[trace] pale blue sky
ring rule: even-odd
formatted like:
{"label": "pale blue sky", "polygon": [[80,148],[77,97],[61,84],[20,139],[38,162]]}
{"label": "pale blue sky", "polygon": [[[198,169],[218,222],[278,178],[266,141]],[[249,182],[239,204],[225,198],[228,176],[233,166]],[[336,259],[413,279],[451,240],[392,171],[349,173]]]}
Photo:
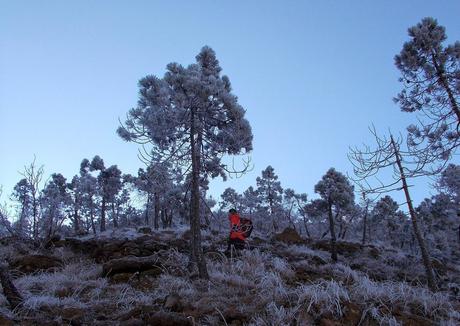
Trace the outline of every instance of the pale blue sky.
{"label": "pale blue sky", "polygon": [[[224,183],[217,181],[211,183],[211,193],[217,196],[229,185],[241,191],[247,188],[267,165],[273,165],[283,185],[313,196],[313,187],[329,167],[334,167],[341,172],[351,172],[351,166],[347,159],[348,146],[370,141],[367,126],[373,122],[380,130],[389,127],[398,132],[415,119],[413,115],[401,113],[392,100],[400,88],[393,58],[408,38],[406,30],[426,16],[434,16],[447,30],[449,44],[460,39],[460,1],[185,1],[0,1],[0,172],[0,183],[4,188],[4,200],[21,176],[17,172],[36,155],[38,163],[44,164],[47,176],[54,172],[60,172],[69,179],[77,172],[82,159],[100,155],[108,165],[117,164],[124,173],[135,173],[141,165],[136,156],[136,145],[123,142],[115,133],[119,120],[137,101],[137,81],[147,74],[163,75],[167,63],[175,61],[185,65],[193,62],[202,45],[210,45],[216,52],[224,73],[229,76],[235,93],[246,111],[254,133],[253,171],[241,178]],[[431,192],[426,183],[419,183],[413,190],[416,203]]]}

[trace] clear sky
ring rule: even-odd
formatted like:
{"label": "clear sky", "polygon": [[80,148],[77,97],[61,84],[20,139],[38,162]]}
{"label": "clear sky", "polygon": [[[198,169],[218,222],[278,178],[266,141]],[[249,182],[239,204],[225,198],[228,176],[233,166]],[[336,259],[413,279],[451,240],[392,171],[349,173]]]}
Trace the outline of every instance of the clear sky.
{"label": "clear sky", "polygon": [[[435,17],[446,28],[449,44],[460,39],[460,1],[228,1],[42,1],[0,0],[0,183],[4,189],[3,201],[9,195],[20,176],[18,172],[37,155],[37,162],[44,165],[46,176],[58,171],[69,179],[77,173],[82,159],[100,155],[108,165],[117,164],[124,173],[135,173],[142,164],[137,158],[136,144],[123,142],[115,133],[120,117],[123,121],[127,110],[136,105],[139,79],[148,74],[162,76],[168,63],[173,61],[186,65],[192,63],[203,44],[211,46],[216,52],[224,73],[229,76],[240,103],[246,110],[254,133],[253,170],[241,178],[225,182],[217,181],[211,182],[211,194],[218,196],[229,185],[241,192],[250,185],[255,185],[255,179],[268,164],[273,166],[283,185],[313,196],[313,187],[329,167],[333,167],[342,172],[352,172],[347,158],[348,146],[371,142],[367,128],[373,122],[380,131],[389,127],[394,131],[403,131],[406,125],[415,120],[415,116],[401,112],[391,99],[399,92],[398,73],[392,61],[408,38],[406,29],[427,16]],[[412,189],[416,203],[431,193],[428,184],[422,181]]]}

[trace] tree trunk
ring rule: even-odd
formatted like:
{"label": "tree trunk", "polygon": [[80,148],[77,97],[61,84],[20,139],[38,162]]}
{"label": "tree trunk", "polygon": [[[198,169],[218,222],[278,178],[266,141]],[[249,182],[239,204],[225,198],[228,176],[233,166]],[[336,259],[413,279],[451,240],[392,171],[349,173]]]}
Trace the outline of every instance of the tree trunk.
{"label": "tree trunk", "polygon": [[457,119],[457,126],[460,125],[460,110],[457,103],[452,91],[452,90],[448,84],[447,79],[445,73],[445,69],[443,65],[442,64],[438,64],[437,59],[437,58],[433,52],[432,54],[432,59],[436,70],[436,74],[438,77],[439,82],[441,85],[445,90],[448,96],[452,112],[456,115]]}
{"label": "tree trunk", "polygon": [[334,262],[337,262],[337,255],[336,240],[336,236],[334,226],[334,220],[332,210],[332,205],[329,201],[328,206],[328,215],[330,227],[331,241],[331,257]]}
{"label": "tree trunk", "polygon": [[[191,109],[191,117],[190,140],[191,144],[192,166],[191,195],[191,262],[197,264],[200,279],[201,278],[208,279],[209,277],[206,266],[206,262],[203,253],[201,245],[200,213],[200,186],[199,181],[201,166],[201,159],[200,155],[201,151],[201,144],[202,138],[201,133],[197,130],[195,112],[194,108]],[[196,140],[195,138],[195,134],[197,134]]]}
{"label": "tree trunk", "polygon": [[106,223],[105,219],[106,209],[106,201],[103,195],[102,197],[101,213],[100,230],[102,232],[104,232],[106,229]]}
{"label": "tree trunk", "polygon": [[75,203],[74,214],[74,230],[77,235],[79,232],[80,227],[79,224],[79,219],[78,208],[76,204]]}
{"label": "tree trunk", "polygon": [[396,162],[398,167],[405,196],[411,219],[415,235],[421,251],[423,263],[425,267],[426,275],[429,289],[435,292],[436,287],[432,265],[429,253],[424,239],[420,231],[418,224],[416,213],[413,207],[404,171],[402,165],[400,157],[399,151],[394,141],[391,135],[391,142],[394,150]]}
{"label": "tree trunk", "polygon": [[21,296],[16,288],[12,282],[9,273],[5,264],[1,264],[0,267],[0,282],[3,289],[3,292],[12,309],[13,310],[21,304],[23,300]]}
{"label": "tree trunk", "polygon": [[94,235],[96,235],[96,228],[94,220],[93,202],[92,198],[90,198],[90,199],[90,215],[91,225],[93,232]]}
{"label": "tree trunk", "polygon": [[112,216],[114,227],[114,228],[118,228],[118,220],[116,214],[115,208],[115,204],[113,200],[111,204],[112,212]]}
{"label": "tree trunk", "polygon": [[303,216],[303,221],[307,236],[310,240],[311,236],[312,235],[310,235],[307,223],[307,220],[305,216]]}
{"label": "tree trunk", "polygon": [[366,202],[364,218],[363,219],[363,232],[362,241],[362,245],[364,245],[366,241],[366,231],[367,225],[368,207],[369,206],[368,202]]}
{"label": "tree trunk", "polygon": [[157,191],[154,194],[154,227],[155,229],[159,229],[160,209],[160,197]]}
{"label": "tree trunk", "polygon": [[149,225],[149,216],[150,204],[150,200],[151,196],[149,192],[147,195],[147,198],[146,209],[145,214],[144,221],[146,225]]}

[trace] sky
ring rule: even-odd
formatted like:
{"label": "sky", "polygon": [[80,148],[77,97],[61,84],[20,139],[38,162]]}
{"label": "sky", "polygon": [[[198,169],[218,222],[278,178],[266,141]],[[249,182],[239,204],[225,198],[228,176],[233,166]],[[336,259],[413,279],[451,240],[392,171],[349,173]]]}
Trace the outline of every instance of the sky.
{"label": "sky", "polygon": [[[226,187],[232,187],[241,192],[248,188],[268,165],[272,165],[283,187],[306,193],[314,199],[314,186],[331,166],[344,173],[352,174],[352,167],[347,158],[348,147],[373,142],[367,127],[373,123],[379,131],[404,132],[406,125],[415,122],[415,115],[401,112],[391,99],[401,90],[393,58],[408,39],[407,29],[429,15],[447,28],[448,44],[460,39],[459,1],[228,1],[46,1],[0,0],[0,183],[3,187],[2,201],[8,198],[21,177],[19,172],[36,157],[37,164],[43,164],[46,178],[53,173],[61,173],[69,180],[78,173],[81,160],[100,155],[107,165],[115,164],[125,173],[135,174],[143,165],[137,157],[137,145],[123,141],[116,133],[119,123],[138,100],[138,80],[150,73],[162,77],[169,62],[189,65],[204,45],[211,46],[215,51],[224,73],[229,76],[235,94],[244,108],[254,134],[254,151],[250,154],[253,169],[243,176],[223,182],[219,179],[211,182],[209,194],[218,198]],[[420,180],[411,189],[416,204],[435,193],[427,180]],[[242,159],[237,157],[234,162],[241,165]]]}

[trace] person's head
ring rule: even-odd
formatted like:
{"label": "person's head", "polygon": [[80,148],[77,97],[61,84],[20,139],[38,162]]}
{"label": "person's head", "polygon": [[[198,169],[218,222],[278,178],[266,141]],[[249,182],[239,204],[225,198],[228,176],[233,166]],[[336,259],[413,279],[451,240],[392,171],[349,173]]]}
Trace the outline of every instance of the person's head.
{"label": "person's head", "polygon": [[229,210],[229,215],[233,215],[238,213],[237,212],[236,209],[233,208]]}

